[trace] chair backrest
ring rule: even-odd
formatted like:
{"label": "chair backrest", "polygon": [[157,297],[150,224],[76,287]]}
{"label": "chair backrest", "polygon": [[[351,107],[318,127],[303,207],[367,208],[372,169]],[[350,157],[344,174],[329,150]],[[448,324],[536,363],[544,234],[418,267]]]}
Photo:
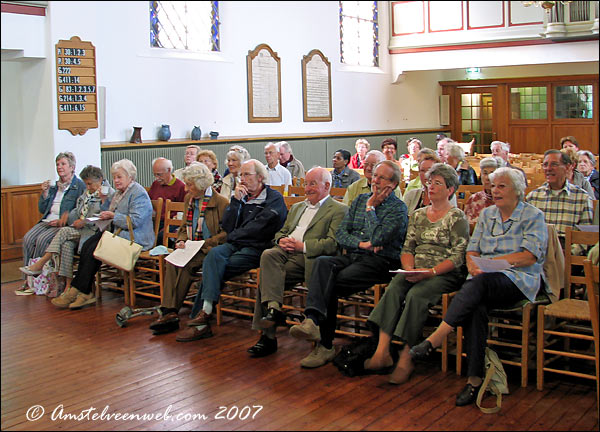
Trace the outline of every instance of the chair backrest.
{"label": "chair backrest", "polygon": [[153,247],[157,245],[156,244],[160,227],[163,205],[163,199],[162,197],[155,200],[151,200],[153,208],[154,226],[154,230],[155,238],[154,242]]}
{"label": "chair backrest", "polygon": [[290,209],[292,205],[298,202],[304,201],[307,198],[304,196],[284,196],[284,201],[288,210]]}
{"label": "chair backrest", "polygon": [[284,194],[285,186],[286,185],[280,185],[278,186],[269,186],[273,189],[276,190],[282,194],[282,195]]}
{"label": "chair backrest", "polygon": [[305,196],[305,190],[304,186],[290,186],[288,189],[288,195],[291,196]]}
{"label": "chair backrest", "polygon": [[579,284],[584,285],[586,282],[585,277],[576,275],[579,273],[573,271],[573,266],[583,266],[583,262],[587,257],[572,254],[572,245],[579,244],[590,246],[595,245],[599,240],[599,232],[594,232],[580,231],[574,230],[570,227],[567,227],[565,234],[565,246],[564,250],[565,256],[565,298],[571,298],[572,294],[571,289],[571,284]]}
{"label": "chair backrest", "polygon": [[[597,345],[598,343],[600,333],[599,314],[599,265],[594,266],[591,261],[586,259],[584,262],[584,269],[586,281],[586,287],[588,298],[588,302],[590,310],[590,314],[595,342]],[[596,356],[598,357],[598,346],[595,347]],[[600,361],[596,357],[596,362]]]}
{"label": "chair backrest", "polygon": [[165,206],[165,214],[163,232],[163,245],[168,247],[168,242],[169,238],[177,239],[177,231],[171,227],[179,227],[183,224],[185,216],[185,210],[183,202],[175,202],[167,199]]}
{"label": "chair backrest", "polygon": [[330,195],[335,198],[343,198],[345,194],[347,189],[345,188],[338,188],[332,187],[330,191]]}

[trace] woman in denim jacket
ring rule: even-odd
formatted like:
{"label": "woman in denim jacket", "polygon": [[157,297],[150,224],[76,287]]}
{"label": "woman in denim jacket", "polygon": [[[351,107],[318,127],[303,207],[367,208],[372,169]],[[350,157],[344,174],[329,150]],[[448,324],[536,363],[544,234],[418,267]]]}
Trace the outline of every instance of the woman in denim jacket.
{"label": "woman in denim jacket", "polygon": [[[38,209],[43,216],[41,220],[24,235],[23,242],[23,251],[24,265],[28,266],[30,258],[39,257],[43,255],[52,240],[59,230],[66,225],[69,212],[75,207],[78,197],[84,193],[86,189],[84,182],[75,175],[76,160],[72,152],[63,152],[58,154],[55,160],[57,173],[59,178],[54,186],[50,186],[50,180],[44,181],[41,186],[42,192],[38,204]],[[25,283],[21,289],[15,292],[19,295],[26,295],[34,293]]]}

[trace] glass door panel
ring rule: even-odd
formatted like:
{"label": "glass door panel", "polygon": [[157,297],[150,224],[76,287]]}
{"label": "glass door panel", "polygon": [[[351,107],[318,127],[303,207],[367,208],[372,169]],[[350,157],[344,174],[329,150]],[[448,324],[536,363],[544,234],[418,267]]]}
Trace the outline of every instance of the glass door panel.
{"label": "glass door panel", "polygon": [[460,104],[458,124],[460,125],[460,132],[459,136],[461,142],[469,142],[475,137],[475,142],[473,148],[473,152],[482,153],[490,153],[489,144],[496,139],[496,128],[494,118],[494,103],[496,88],[482,89],[458,89],[460,96]]}

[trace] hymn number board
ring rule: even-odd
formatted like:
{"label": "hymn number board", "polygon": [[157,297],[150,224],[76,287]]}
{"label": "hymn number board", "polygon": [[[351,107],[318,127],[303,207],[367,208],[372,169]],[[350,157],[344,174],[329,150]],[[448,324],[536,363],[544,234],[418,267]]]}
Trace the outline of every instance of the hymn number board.
{"label": "hymn number board", "polygon": [[58,129],[68,130],[74,135],[84,135],[88,129],[98,128],[96,72],[96,63],[95,48],[91,42],[82,42],[79,37],[75,36],[68,40],[59,40],[56,46]]}

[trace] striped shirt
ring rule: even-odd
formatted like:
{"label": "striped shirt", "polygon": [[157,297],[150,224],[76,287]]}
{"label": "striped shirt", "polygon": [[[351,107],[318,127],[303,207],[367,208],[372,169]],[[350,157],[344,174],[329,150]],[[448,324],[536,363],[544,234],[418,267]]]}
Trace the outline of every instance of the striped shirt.
{"label": "striped shirt", "polygon": [[566,180],[563,188],[556,191],[552,190],[547,183],[532,191],[527,196],[526,201],[539,209],[543,212],[546,223],[555,225],[559,237],[564,238],[567,226],[572,228],[577,224],[592,224],[593,210],[592,202],[588,194],[581,188],[570,183]]}
{"label": "striped shirt", "polygon": [[372,193],[366,193],[360,195],[353,201],[349,210],[342,221],[336,233],[336,238],[341,248],[345,249],[350,253],[372,253],[358,247],[360,242],[370,242],[374,247],[383,246],[383,250],[375,254],[398,260],[405,240],[408,222],[407,208],[404,202],[394,194],[390,194],[374,211],[366,211],[366,204]]}
{"label": "striped shirt", "polygon": [[483,209],[481,213],[467,248],[467,252],[478,252],[482,258],[492,258],[519,252],[526,250],[532,253],[537,259],[533,265],[521,267],[512,267],[502,271],[523,293],[529,300],[534,301],[540,286],[540,277],[542,273],[547,249],[548,233],[542,212],[533,206],[524,202],[519,202],[509,219],[503,223],[499,209],[494,205]]}

